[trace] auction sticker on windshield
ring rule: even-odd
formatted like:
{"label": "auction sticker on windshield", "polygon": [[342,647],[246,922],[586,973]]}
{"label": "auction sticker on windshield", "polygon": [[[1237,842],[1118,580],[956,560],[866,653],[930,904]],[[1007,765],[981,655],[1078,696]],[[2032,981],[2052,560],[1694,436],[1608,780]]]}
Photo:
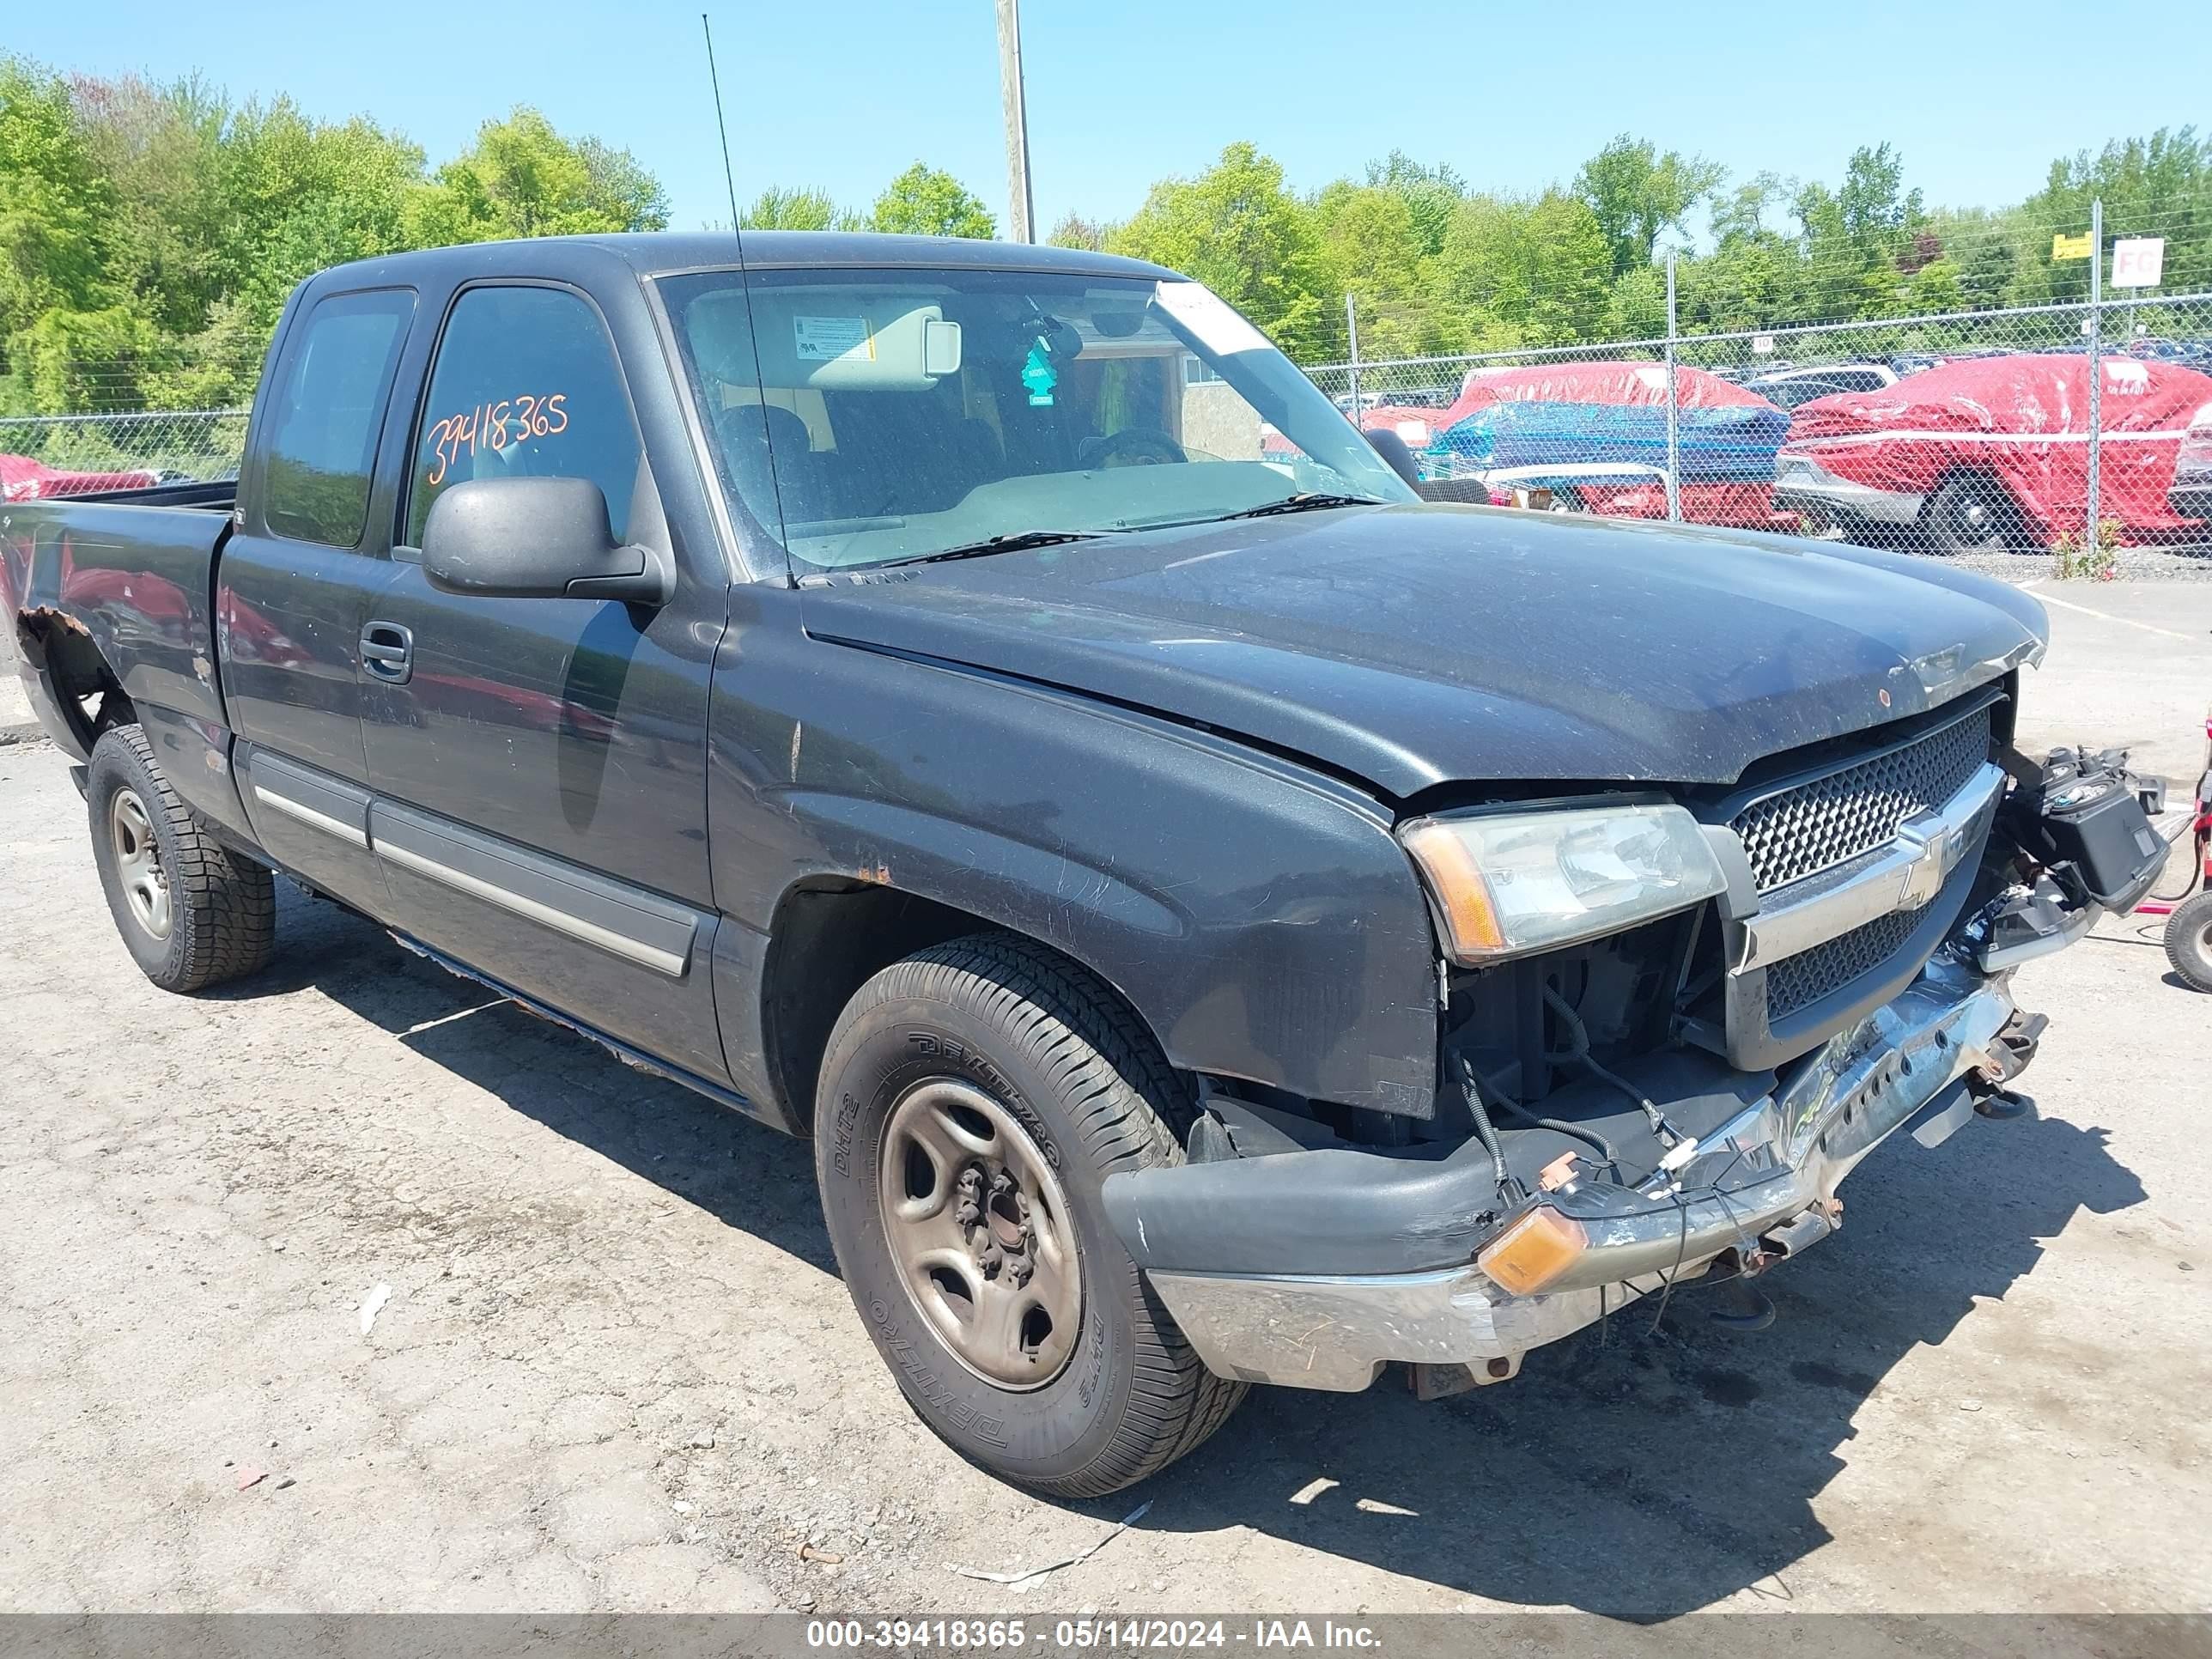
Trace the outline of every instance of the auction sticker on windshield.
{"label": "auction sticker on windshield", "polygon": [[865,317],[796,315],[793,319],[795,356],[801,361],[828,362],[854,354],[874,359],[873,337]]}

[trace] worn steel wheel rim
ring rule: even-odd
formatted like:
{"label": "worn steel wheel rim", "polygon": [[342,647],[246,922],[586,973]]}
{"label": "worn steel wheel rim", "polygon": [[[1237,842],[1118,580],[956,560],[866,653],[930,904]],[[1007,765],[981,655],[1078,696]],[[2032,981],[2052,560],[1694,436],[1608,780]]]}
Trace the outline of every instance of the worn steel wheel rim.
{"label": "worn steel wheel rim", "polygon": [[1082,1301],[1080,1261],[1063,1188],[1031,1137],[1005,1107],[983,1091],[957,1079],[937,1077],[913,1085],[896,1103],[884,1126],[878,1192],[885,1235],[896,1269],[915,1307],[958,1362],[983,1380],[1009,1391],[1027,1391],[1048,1384],[1067,1365],[1079,1333]]}
{"label": "worn steel wheel rim", "polygon": [[118,879],[136,921],[152,939],[167,939],[172,927],[172,909],[167,876],[161,863],[158,842],[145,805],[136,791],[122,787],[112,796],[108,816],[110,837]]}

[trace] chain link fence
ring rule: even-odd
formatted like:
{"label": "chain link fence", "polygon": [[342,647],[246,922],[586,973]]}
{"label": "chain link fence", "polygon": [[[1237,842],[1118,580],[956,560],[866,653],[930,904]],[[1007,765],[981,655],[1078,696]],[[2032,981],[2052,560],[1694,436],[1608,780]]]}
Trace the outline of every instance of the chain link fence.
{"label": "chain link fence", "polygon": [[2031,557],[2063,578],[2148,575],[2212,579],[2212,294],[2148,296],[2125,293],[2097,301],[1717,332],[1667,331],[1654,337],[1480,355],[1344,362],[1309,367],[1309,375],[1366,429],[1393,432],[1413,452],[1431,497],[1772,531],[1953,558],[2018,575]]}
{"label": "chain link fence", "polygon": [[235,477],[243,448],[247,413],[243,408],[58,416],[0,416],[0,499],[27,499],[145,486],[163,482],[220,480]]}

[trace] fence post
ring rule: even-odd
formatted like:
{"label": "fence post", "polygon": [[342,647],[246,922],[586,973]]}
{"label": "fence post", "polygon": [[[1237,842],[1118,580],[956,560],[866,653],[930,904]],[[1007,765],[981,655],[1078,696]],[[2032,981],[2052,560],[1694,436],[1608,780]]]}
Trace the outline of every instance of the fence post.
{"label": "fence post", "polygon": [[2085,556],[2093,562],[2098,557],[2100,526],[2102,275],[2104,245],[2101,198],[2092,201],[2088,371],[2087,501]]}
{"label": "fence post", "polygon": [[1666,495],[1668,521],[1681,521],[1679,477],[1680,447],[1677,367],[1676,252],[1670,247],[1667,254],[1666,276],[1667,325],[1665,351],[1667,416],[1667,449]]}
{"label": "fence post", "polygon": [[1362,427],[1360,403],[1359,356],[1354,295],[1348,290],[1344,296],[1348,341],[1348,356],[1347,373],[1350,398],[1350,416],[1355,427]]}

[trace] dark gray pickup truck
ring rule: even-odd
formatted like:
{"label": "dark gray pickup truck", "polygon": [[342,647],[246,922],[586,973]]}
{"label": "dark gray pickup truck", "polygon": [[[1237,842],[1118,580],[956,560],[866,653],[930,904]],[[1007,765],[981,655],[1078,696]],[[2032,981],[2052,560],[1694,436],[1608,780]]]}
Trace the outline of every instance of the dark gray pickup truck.
{"label": "dark gray pickup truck", "polygon": [[1668,1285],[1700,1280],[1757,1323],[1756,1275],[1836,1229],[1839,1180],[1900,1126],[1931,1145],[1976,1115],[2008,1116],[2040,1028],[2008,995],[2011,965],[2074,939],[2156,866],[2134,796],[2092,762],[2049,772],[2011,747],[2021,671],[2044,650],[2044,612],[2021,592],[1933,563],[1769,538],[1427,503],[1298,372],[1207,289],[1146,264],[1038,248],[861,237],[756,236],[584,239],[457,248],[331,270],[296,293],[271,347],[238,482],[0,509],[1,592],[40,720],[80,766],[97,866],[123,941],[156,983],[183,993],[259,969],[273,949],[272,871],[377,921],[410,946],[736,1109],[813,1141],[830,1235],[861,1318],[917,1412],[964,1454],[1011,1480],[1069,1496],[1126,1486],[1198,1444],[1255,1382],[1355,1391],[1397,1361],[1425,1395],[1513,1377],[1526,1354]]}

